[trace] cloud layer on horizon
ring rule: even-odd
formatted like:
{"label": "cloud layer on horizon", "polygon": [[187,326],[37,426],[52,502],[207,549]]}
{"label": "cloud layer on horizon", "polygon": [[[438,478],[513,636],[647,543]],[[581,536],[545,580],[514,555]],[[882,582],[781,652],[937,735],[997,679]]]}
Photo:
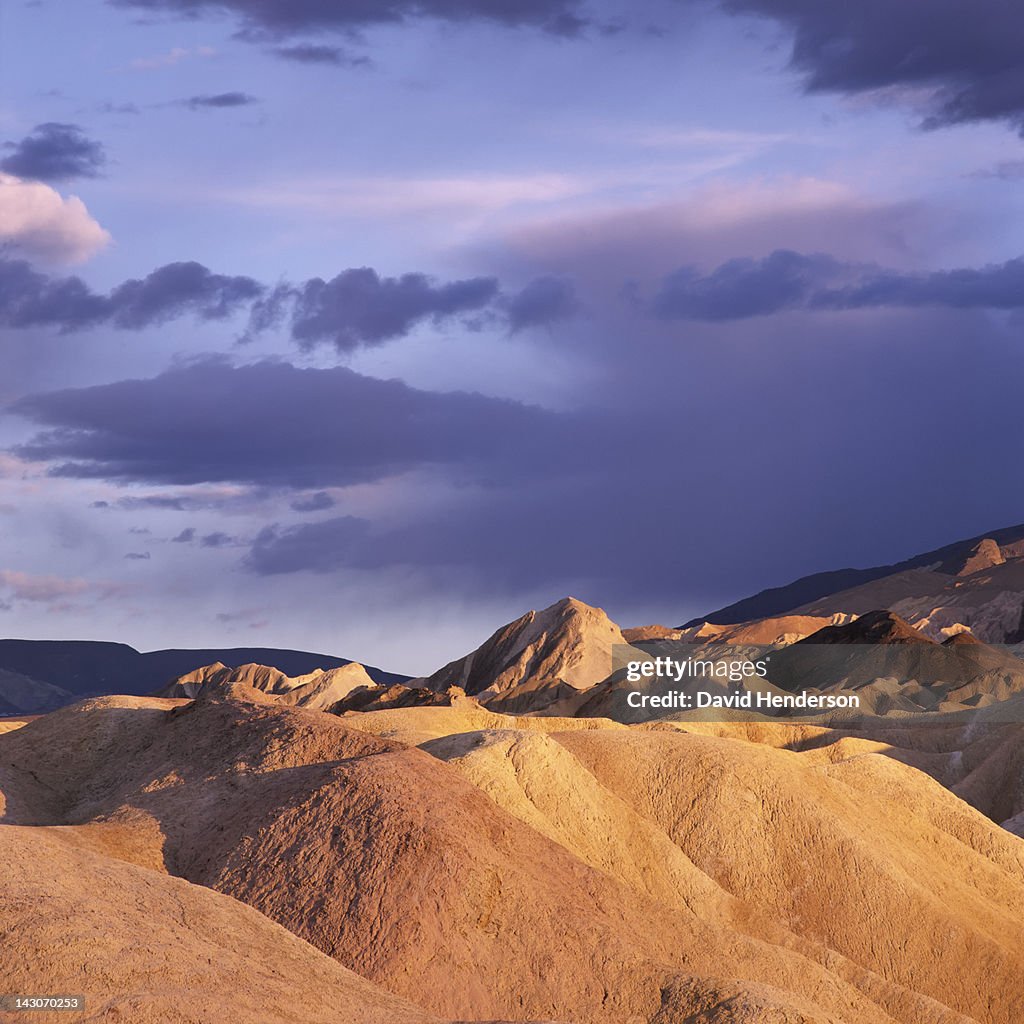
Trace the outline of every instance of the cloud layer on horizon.
{"label": "cloud layer on horizon", "polygon": [[805,254],[779,249],[763,259],[735,258],[704,274],[689,266],[666,277],[653,301],[653,310],[659,318],[721,321],[768,315],[788,310],[837,311],[892,307],[912,308],[926,306],[966,309],[1014,310],[1024,308],[1024,257],[977,269],[967,268],[921,273],[896,272],[875,266],[844,263],[826,254]]}

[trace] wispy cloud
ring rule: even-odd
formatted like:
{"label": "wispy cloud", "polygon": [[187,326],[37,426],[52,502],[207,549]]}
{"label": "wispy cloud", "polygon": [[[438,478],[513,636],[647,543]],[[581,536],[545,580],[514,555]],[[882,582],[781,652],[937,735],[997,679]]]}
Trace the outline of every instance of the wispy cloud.
{"label": "wispy cloud", "polygon": [[129,65],[132,69],[140,71],[158,70],[173,67],[184,61],[197,58],[210,58],[216,56],[217,52],[215,48],[207,46],[201,46],[194,48],[174,47],[164,53],[145,57],[138,57],[131,60]]}
{"label": "wispy cloud", "polygon": [[16,570],[4,569],[0,571],[0,588],[6,589],[9,599],[20,601],[43,603],[50,603],[88,594],[98,598],[107,598],[122,593],[127,589],[125,584],[100,581],[90,581],[80,577],[68,578],[55,575],[38,575]]}
{"label": "wispy cloud", "polygon": [[221,93],[196,95],[183,100],[178,104],[194,111],[217,109],[234,108],[253,105],[259,102],[257,98],[247,93],[239,91],[230,91]]}

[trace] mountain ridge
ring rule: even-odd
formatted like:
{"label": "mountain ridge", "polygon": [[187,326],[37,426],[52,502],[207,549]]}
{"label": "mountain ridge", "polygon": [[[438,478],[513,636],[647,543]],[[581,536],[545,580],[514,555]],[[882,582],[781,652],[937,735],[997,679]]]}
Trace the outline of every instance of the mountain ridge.
{"label": "mountain ridge", "polygon": [[984,541],[991,540],[1000,546],[1024,540],[1024,523],[987,532],[912,556],[899,562],[858,569],[850,567],[809,574],[781,586],[767,588],[704,615],[692,618],[678,628],[687,629],[707,622],[717,625],[732,625],[764,618],[782,616],[826,597],[909,570],[933,566],[945,568],[948,575],[955,576],[957,572],[948,572],[955,560],[962,559],[965,564]]}
{"label": "mountain ridge", "polygon": [[[234,669],[250,664],[267,665],[288,676],[304,676],[319,670],[329,671],[358,663],[353,660],[319,653],[277,648],[171,648],[142,652],[126,644],[108,641],[76,640],[29,640],[0,638],[0,673],[12,673],[36,683],[48,703],[36,707],[9,697],[0,707],[0,712],[27,713],[54,708],[52,689],[58,688],[69,695],[68,703],[81,698],[118,693],[134,696],[142,696],[161,689],[182,676],[217,662]],[[370,666],[362,666],[374,682],[385,685],[408,682],[409,677]]]}

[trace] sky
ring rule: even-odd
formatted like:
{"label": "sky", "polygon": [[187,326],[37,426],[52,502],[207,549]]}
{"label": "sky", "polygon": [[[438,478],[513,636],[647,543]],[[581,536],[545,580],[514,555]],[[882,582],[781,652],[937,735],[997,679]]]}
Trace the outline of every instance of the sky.
{"label": "sky", "polygon": [[1020,387],[1024,377],[1024,8],[995,0],[423,0],[12,0],[0,7],[0,635],[115,640],[138,647],[273,646],[316,650],[418,675],[474,648],[502,623],[570,594],[604,608],[620,624],[675,623],[813,571],[884,563],[1024,519]]}

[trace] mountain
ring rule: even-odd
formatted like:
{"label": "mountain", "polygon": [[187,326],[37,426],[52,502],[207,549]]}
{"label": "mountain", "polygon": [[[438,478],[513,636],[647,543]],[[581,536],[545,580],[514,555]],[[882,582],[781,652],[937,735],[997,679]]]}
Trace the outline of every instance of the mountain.
{"label": "mountain", "polygon": [[[1024,554],[1024,524],[997,530],[913,556],[898,563],[861,569],[846,568],[806,576],[784,586],[769,589],[689,621],[682,628],[699,626],[705,622],[728,625],[788,614],[830,614],[836,612],[855,613],[889,605],[887,601],[867,600],[871,583],[920,570],[925,576],[908,576],[901,597],[912,597],[915,590],[935,588],[934,593],[955,584],[955,578],[1021,558]],[[850,601],[839,599],[857,592],[868,602],[857,602],[857,607],[850,607]],[[1014,574],[1018,585],[1022,582],[1018,574]]]}
{"label": "mountain", "polygon": [[542,709],[573,698],[609,675],[613,667],[613,647],[626,647],[626,641],[619,627],[600,609],[568,597],[541,611],[531,611],[498,630],[478,649],[413,684],[442,693],[455,686],[495,710],[513,712]]}
{"label": "mountain", "polygon": [[75,698],[69,691],[9,670],[0,669],[0,715],[11,715],[43,713],[71,703]]}
{"label": "mountain", "polygon": [[940,644],[889,610],[874,610],[844,624],[826,627],[799,641],[772,653],[769,680],[776,686],[793,693],[802,690],[855,692],[860,696],[861,711],[878,715],[895,711],[914,712],[940,710],[954,711],[994,704],[1024,692],[1024,662],[1005,649],[984,644],[968,634],[958,634]]}
{"label": "mountain", "polygon": [[383,688],[370,677],[365,668],[354,662],[324,671],[320,669],[293,678],[269,665],[247,664],[233,668],[216,661],[179,677],[157,692],[156,696],[167,698],[193,698],[219,692],[227,692],[237,686],[254,689],[280,704],[326,710],[353,693],[365,690],[376,692]]}
{"label": "mountain", "polygon": [[[338,717],[272,702],[264,692],[240,683],[187,700],[105,696],[54,712],[0,737],[1,851],[6,871],[0,930],[13,950],[11,979],[36,991],[46,977],[98,999],[105,987],[124,1019],[308,1021],[527,1020],[662,1024],[1019,1024],[1024,1008],[1024,858],[1020,840],[963,802],[923,771],[863,742],[801,726],[778,726],[776,745],[745,727],[626,727],[617,723],[499,716],[476,705],[395,709]],[[240,995],[227,1009],[212,1007],[234,984]],[[252,1008],[265,987],[266,1006]]]}
{"label": "mountain", "polygon": [[[352,663],[346,659],[315,653],[267,648],[197,649],[172,649],[141,653],[124,644],[92,641],[66,641],[2,639],[0,643],[0,713],[13,714],[34,712],[64,705],[80,697],[107,694],[141,695],[154,692],[171,681],[204,666],[217,662],[232,668],[254,663],[270,666],[287,676],[299,676],[322,670],[341,668]],[[367,666],[365,670],[373,681],[388,685],[407,681],[408,677]],[[17,676],[24,677],[29,682],[14,682]]]}

